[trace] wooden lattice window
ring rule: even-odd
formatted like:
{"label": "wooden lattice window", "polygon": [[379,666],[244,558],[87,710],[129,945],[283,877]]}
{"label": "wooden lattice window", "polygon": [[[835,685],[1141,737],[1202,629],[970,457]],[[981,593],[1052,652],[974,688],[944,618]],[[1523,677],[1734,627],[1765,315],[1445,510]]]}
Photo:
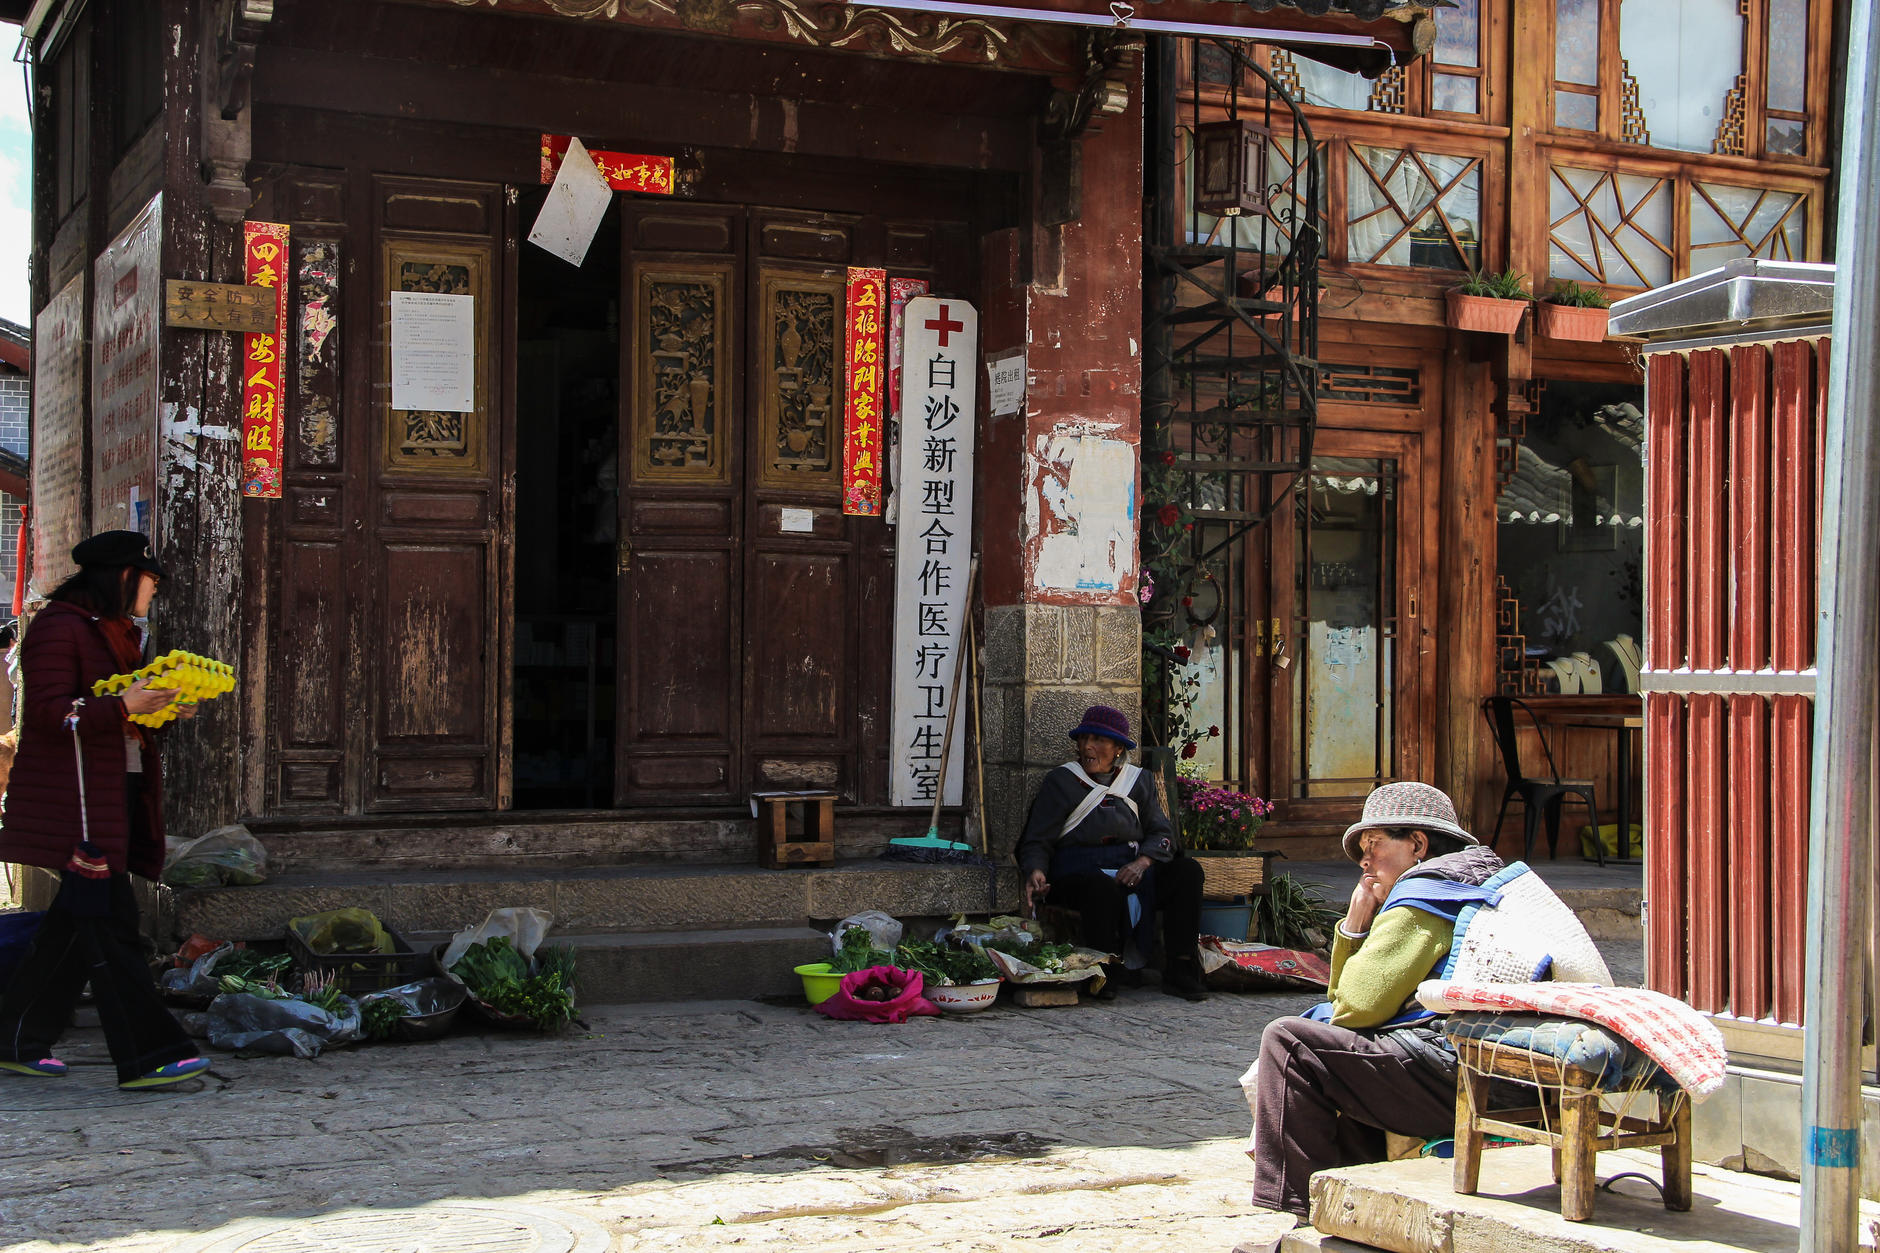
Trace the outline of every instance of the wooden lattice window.
{"label": "wooden lattice window", "polygon": [[1328,364],[1321,367],[1318,396],[1321,401],[1335,401],[1340,403],[1416,407],[1421,403],[1421,379],[1419,369],[1362,364]]}
{"label": "wooden lattice window", "polygon": [[1551,121],[1555,131],[1674,151],[1752,157],[1809,158],[1810,39],[1824,37],[1816,8],[1828,0],[1557,0],[1534,17],[1552,19],[1554,63]]}
{"label": "wooden lattice window", "polygon": [[1375,80],[1319,63],[1303,55],[1276,48],[1267,50],[1269,68],[1300,102],[1309,106],[1360,112],[1426,116],[1439,115],[1482,116],[1485,99],[1482,0],[1458,0],[1453,7],[1435,9],[1436,41],[1429,55],[1407,66],[1394,67]]}
{"label": "wooden lattice window", "polygon": [[1555,165],[1551,170],[1549,224],[1551,277],[1622,286],[1652,287],[1670,281],[1674,274],[1675,246],[1673,231],[1674,191],[1671,178]]}
{"label": "wooden lattice window", "polygon": [[1735,257],[1754,256],[1783,261],[1807,260],[1807,194],[1801,191],[1735,186],[1706,181],[1692,182],[1689,195],[1691,271],[1702,272]]}
{"label": "wooden lattice window", "polygon": [[1355,262],[1468,270],[1478,268],[1480,257],[1483,157],[1433,153],[1412,147],[1394,148],[1352,143],[1350,147],[1347,176],[1347,260]]}

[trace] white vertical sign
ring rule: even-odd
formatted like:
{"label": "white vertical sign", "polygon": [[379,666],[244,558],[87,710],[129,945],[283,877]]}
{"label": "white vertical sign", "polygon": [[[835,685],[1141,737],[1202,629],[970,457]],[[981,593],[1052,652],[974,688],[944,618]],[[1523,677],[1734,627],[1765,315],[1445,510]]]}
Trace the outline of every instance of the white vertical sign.
{"label": "white vertical sign", "polygon": [[903,354],[896,543],[896,582],[892,741],[890,756],[890,803],[900,806],[931,805],[938,794],[951,807],[961,804],[966,717],[956,710],[950,749],[942,754],[955,671],[961,658],[967,612],[966,585],[972,549],[973,473],[978,367],[976,309],[962,300],[921,296],[906,304]]}

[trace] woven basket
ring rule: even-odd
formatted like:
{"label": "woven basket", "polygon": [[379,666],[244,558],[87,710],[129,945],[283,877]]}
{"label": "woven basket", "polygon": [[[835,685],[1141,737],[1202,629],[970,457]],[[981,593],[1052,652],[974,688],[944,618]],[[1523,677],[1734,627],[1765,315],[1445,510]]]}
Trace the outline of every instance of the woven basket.
{"label": "woven basket", "polygon": [[1213,901],[1230,901],[1238,897],[1248,898],[1267,894],[1269,888],[1268,861],[1275,853],[1255,850],[1231,850],[1227,851],[1190,851],[1187,855],[1197,860],[1205,872],[1203,899]]}

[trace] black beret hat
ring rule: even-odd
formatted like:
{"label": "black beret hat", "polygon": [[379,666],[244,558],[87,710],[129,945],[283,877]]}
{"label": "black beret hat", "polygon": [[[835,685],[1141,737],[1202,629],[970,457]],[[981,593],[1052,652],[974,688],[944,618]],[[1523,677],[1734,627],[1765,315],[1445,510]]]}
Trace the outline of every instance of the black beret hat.
{"label": "black beret hat", "polygon": [[154,556],[149,537],[140,532],[127,530],[115,530],[100,533],[83,540],[72,549],[72,559],[82,567],[110,567],[129,566],[152,573],[160,579],[165,578],[165,572]]}

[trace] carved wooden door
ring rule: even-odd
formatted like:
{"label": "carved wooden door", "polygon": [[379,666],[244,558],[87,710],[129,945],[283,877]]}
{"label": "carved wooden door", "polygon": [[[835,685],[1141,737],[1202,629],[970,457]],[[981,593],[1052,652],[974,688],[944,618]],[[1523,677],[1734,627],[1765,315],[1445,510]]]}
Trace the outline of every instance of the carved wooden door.
{"label": "carved wooden door", "polygon": [[885,802],[885,749],[864,734],[885,717],[892,592],[891,533],[881,519],[845,517],[840,509],[844,276],[848,264],[891,264],[902,274],[958,273],[967,235],[965,228],[849,215],[705,205],[636,206],[626,215],[619,575],[620,635],[616,805],[721,804],[761,789],[818,787],[867,804]]}

